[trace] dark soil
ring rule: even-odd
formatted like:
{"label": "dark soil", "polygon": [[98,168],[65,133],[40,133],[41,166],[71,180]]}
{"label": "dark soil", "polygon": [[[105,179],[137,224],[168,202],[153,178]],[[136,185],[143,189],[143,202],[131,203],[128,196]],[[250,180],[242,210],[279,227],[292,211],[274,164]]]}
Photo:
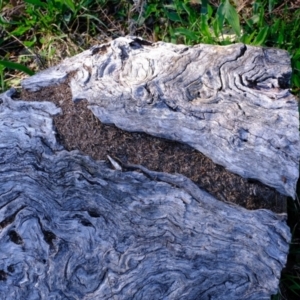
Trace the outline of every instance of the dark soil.
{"label": "dark soil", "polygon": [[223,167],[215,164],[207,157],[187,145],[150,136],[144,133],[129,133],[110,125],[102,124],[87,107],[87,100],[74,104],[71,98],[71,91],[67,82],[55,86],[44,88],[37,92],[29,92],[22,89],[20,97],[22,100],[37,101],[52,101],[62,109],[62,115],[54,116],[54,122],[60,141],[67,150],[80,150],[83,154],[91,156],[95,160],[108,160],[107,155],[126,164],[140,164],[152,170],[173,173],[179,173],[188,177],[219,200],[233,202],[248,209],[266,208],[279,213],[286,211],[286,197],[281,195],[273,189],[269,188],[258,182],[252,182],[229,172]]}

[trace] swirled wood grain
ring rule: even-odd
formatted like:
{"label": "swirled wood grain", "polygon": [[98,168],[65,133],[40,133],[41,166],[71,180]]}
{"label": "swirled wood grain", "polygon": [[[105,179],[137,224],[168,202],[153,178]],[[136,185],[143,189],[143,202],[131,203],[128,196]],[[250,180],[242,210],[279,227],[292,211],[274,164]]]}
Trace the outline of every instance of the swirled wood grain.
{"label": "swirled wood grain", "polygon": [[92,160],[76,151],[66,152],[56,141],[51,115],[59,113],[58,109],[51,103],[12,101],[10,91],[0,97],[0,299],[204,299],[269,299],[277,290],[281,270],[285,264],[291,236],[285,221],[286,216],[273,213],[267,210],[248,211],[243,208],[219,201],[200,189],[184,176],[153,172],[136,165],[136,171],[117,171],[110,168],[104,162]]}
{"label": "swirled wood grain", "polygon": [[24,89],[37,90],[41,87],[61,82],[66,79],[67,74],[75,72],[71,85],[74,100],[87,99],[94,114],[104,123],[112,123],[119,127],[128,131],[143,131],[152,135],[187,143],[229,170],[246,178],[254,178],[286,195],[294,197],[296,184],[299,174],[299,119],[297,102],[288,89],[291,72],[289,54],[282,50],[262,48],[237,44],[224,47],[208,45],[189,46],[168,44],[160,42],[155,44],[133,37],[117,38],[109,44],[96,46],[74,57],[67,59],[59,65],[27,79],[23,83]]}

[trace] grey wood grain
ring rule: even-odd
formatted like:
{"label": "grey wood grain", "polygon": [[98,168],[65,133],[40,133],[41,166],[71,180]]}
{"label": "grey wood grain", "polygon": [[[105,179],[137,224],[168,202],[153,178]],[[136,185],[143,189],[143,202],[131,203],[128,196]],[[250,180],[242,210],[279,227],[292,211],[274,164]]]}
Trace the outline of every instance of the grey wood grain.
{"label": "grey wood grain", "polygon": [[186,177],[150,171],[140,166],[135,166],[135,171],[115,171],[102,161],[95,161],[77,151],[67,152],[56,141],[52,117],[60,111],[51,103],[15,101],[11,99],[13,91],[0,95],[0,295],[1,299],[189,299],[269,299],[277,290],[281,271],[285,264],[291,237],[285,214],[279,215],[266,210],[247,211],[246,209],[219,201],[200,189]]}
{"label": "grey wood grain", "polygon": [[68,74],[72,74],[70,82],[74,101],[87,99],[94,114],[104,123],[112,123],[119,127],[128,131],[141,131],[157,136],[189,144],[210,158],[216,163],[224,166],[229,170],[246,178],[254,178],[269,186],[276,188],[281,193],[294,197],[296,184],[299,174],[299,124],[298,105],[296,99],[288,90],[291,74],[290,59],[286,50],[268,49],[240,44],[226,46],[198,45],[191,47],[160,42],[153,44],[135,37],[117,38],[109,44],[96,46],[74,57],[67,59],[57,66],[40,73],[23,81],[23,88],[30,90],[37,90],[41,87],[59,83],[67,79]]}

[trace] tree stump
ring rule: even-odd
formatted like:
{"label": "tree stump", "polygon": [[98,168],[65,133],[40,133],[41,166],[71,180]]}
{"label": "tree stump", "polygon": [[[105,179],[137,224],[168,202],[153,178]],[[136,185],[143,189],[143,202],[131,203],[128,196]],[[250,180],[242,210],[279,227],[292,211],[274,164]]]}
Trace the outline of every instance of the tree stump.
{"label": "tree stump", "polygon": [[[291,236],[285,213],[276,213],[266,209],[249,210],[228,202],[223,202],[206,192],[185,176],[150,170],[140,165],[125,163],[112,158],[110,163],[93,159],[77,150],[67,152],[58,140],[53,118],[62,111],[51,102],[31,102],[13,99],[14,90],[0,95],[0,221],[1,231],[0,298],[14,299],[268,299],[277,292],[281,270],[285,265]],[[260,181],[286,195],[295,196],[295,185],[298,177],[299,144],[297,103],[288,90],[290,68],[287,53],[281,50],[265,49],[238,44],[224,47],[201,45],[191,47],[161,43],[153,44],[135,37],[118,38],[109,44],[97,46],[23,81],[24,90],[37,91],[69,82],[74,102],[86,99],[92,112],[102,121],[129,131],[142,131],[152,135],[186,143],[238,175]]]}

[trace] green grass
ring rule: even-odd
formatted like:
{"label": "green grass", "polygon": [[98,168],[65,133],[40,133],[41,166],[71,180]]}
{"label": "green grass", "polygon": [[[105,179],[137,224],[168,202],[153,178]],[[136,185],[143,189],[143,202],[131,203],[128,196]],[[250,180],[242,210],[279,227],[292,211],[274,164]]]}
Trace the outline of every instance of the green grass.
{"label": "green grass", "polygon": [[[291,87],[292,92],[296,95],[300,96],[300,0],[294,0],[210,0],[173,0],[168,1],[152,0],[129,1],[125,0],[80,0],[75,1],[67,0],[24,0],[0,0],[0,92],[6,90],[9,86],[19,87],[21,80],[26,76],[56,64],[66,57],[74,55],[92,46],[126,34],[138,35],[153,41],[163,40],[169,42],[191,44],[203,43],[225,45],[236,42],[285,49],[290,53],[293,72]],[[297,201],[290,201],[288,210],[289,224],[293,230],[293,238],[287,268],[283,271],[280,287],[280,293],[273,299],[300,299],[300,227],[298,223],[300,219],[300,207]]]}

